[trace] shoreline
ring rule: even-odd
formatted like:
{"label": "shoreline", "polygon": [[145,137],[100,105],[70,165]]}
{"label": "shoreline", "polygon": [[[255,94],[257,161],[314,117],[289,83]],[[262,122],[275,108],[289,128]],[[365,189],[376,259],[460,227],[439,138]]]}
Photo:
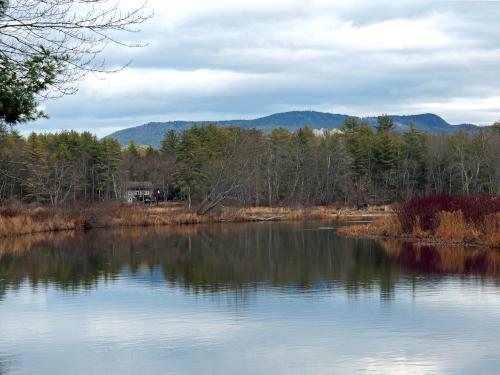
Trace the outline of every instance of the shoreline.
{"label": "shoreline", "polygon": [[360,235],[352,235],[346,234],[341,231],[342,227],[336,232],[341,236],[347,238],[359,239],[382,240],[392,240],[414,244],[426,246],[447,246],[452,247],[475,248],[479,248],[500,249],[500,247],[478,243],[466,242],[462,242],[448,241],[440,239],[428,237],[427,238],[417,237],[409,235],[393,236],[372,234]]}
{"label": "shoreline", "polygon": [[[202,215],[189,211],[184,203],[171,203],[149,206],[108,203],[99,204],[91,203],[82,203],[58,207],[36,206],[0,207],[0,239],[11,239],[31,235],[47,235],[60,232],[76,233],[85,232],[91,229],[103,229],[137,227],[186,226],[199,224],[269,222],[291,222],[320,220],[334,222],[354,222],[337,229],[337,235],[345,237],[378,240],[395,240],[423,245],[500,249],[500,241],[486,237],[491,233],[480,234],[476,227],[471,229],[476,235],[447,236],[437,233],[415,229],[410,233],[404,232],[395,214],[386,211],[383,207],[371,207],[367,209],[357,210],[336,206],[282,207],[223,207],[209,215]],[[472,232],[470,227],[465,227],[464,232]],[[451,226],[456,226],[456,222],[450,222]]]}
{"label": "shoreline", "polygon": [[48,234],[58,232],[76,232],[85,231],[96,228],[140,227],[205,224],[210,223],[232,223],[276,221],[285,222],[316,220],[347,221],[352,220],[371,219],[379,213],[378,208],[371,210],[352,210],[331,206],[293,207],[224,207],[214,214],[208,215],[200,215],[189,211],[184,204],[173,203],[149,207],[133,205],[113,204],[85,204],[60,207],[8,207],[0,208],[0,239],[13,238],[33,234]]}
{"label": "shoreline", "polygon": [[402,229],[398,227],[397,219],[395,215],[391,215],[382,219],[371,221],[373,222],[362,224],[356,224],[342,227],[337,230],[337,234],[342,237],[363,239],[382,240],[395,240],[420,245],[457,247],[472,248],[484,248],[500,250],[500,243],[489,243],[485,241],[481,241],[478,235],[477,241],[467,241],[441,238],[434,233],[426,232],[419,230],[414,231],[414,233],[402,233]]}

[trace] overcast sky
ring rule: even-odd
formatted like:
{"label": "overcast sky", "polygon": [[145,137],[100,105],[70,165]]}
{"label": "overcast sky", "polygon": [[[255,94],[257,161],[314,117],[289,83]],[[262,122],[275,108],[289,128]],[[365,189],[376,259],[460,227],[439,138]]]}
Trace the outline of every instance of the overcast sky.
{"label": "overcast sky", "polygon": [[69,129],[90,130],[102,137],[115,130],[152,121],[252,118],[283,111],[309,109],[354,115],[436,113],[452,123],[468,122],[487,125],[500,118],[500,1],[443,1],[261,0],[149,0],[156,16],[142,26],[142,33],[132,36],[150,44],[140,49],[112,47],[105,53],[112,64],[133,60],[130,67],[103,80],[90,76],[81,84],[78,94],[42,104],[51,118],[19,127],[24,132]]}

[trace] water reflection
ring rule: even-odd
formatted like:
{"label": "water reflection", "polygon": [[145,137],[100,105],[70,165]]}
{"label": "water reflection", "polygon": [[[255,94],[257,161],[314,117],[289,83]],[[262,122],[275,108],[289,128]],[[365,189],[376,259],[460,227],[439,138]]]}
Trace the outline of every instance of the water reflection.
{"label": "water reflection", "polygon": [[472,275],[482,276],[496,279],[500,279],[500,252],[496,250],[484,248],[465,248],[445,246],[435,246],[407,243],[402,243],[399,241],[383,241],[382,244],[387,254],[392,257],[399,266],[406,270],[424,274],[443,274]]}
{"label": "water reflection", "polygon": [[337,238],[334,230],[319,230],[324,224],[264,224],[223,225],[92,231],[86,234],[65,233],[49,236],[33,236],[0,242],[0,374],[135,374],[139,373],[172,374],[214,373],[223,374],[395,373],[495,373],[500,365],[498,337],[500,332],[497,313],[500,307],[498,252],[479,249],[435,248],[390,242],[378,242]]}
{"label": "water reflection", "polygon": [[1,353],[0,355],[0,375],[7,375],[5,374],[11,373],[12,369],[11,365],[12,363],[12,359],[6,356],[3,356]]}
{"label": "water reflection", "polygon": [[146,275],[149,281],[178,285],[190,290],[216,292],[222,290],[243,291],[265,286],[284,288],[295,288],[305,291],[320,288],[344,288],[349,295],[377,287],[382,299],[391,299],[396,285],[401,278],[417,283],[419,274],[455,274],[484,276],[497,279],[500,274],[500,254],[489,250],[421,246],[387,241],[379,244],[372,241],[342,239],[336,236],[334,230],[321,230],[317,224],[260,224],[250,225],[226,224],[222,225],[161,228],[134,228],[92,231],[86,234],[64,234],[48,236],[23,237],[10,242],[4,242],[0,254],[0,301],[8,288],[17,289],[26,278],[34,288],[52,283],[65,290],[91,289],[97,287],[99,282],[116,280],[124,271],[137,278]]}
{"label": "water reflection", "polygon": [[70,290],[95,288],[100,280],[106,281],[115,279],[125,270],[133,275],[159,268],[165,281],[173,285],[181,285],[185,288],[204,291],[231,290],[257,287],[264,284],[276,287],[290,287],[306,290],[320,286],[325,287],[344,286],[349,293],[355,293],[360,289],[371,288],[374,283],[380,284],[384,294],[392,289],[394,281],[399,275],[398,268],[378,245],[364,241],[351,241],[337,237],[334,230],[327,231],[309,227],[271,224],[267,225],[216,225],[208,227],[188,227],[156,229],[134,229],[108,231],[98,230],[85,235],[53,237],[50,241],[34,244],[29,251],[22,251],[19,246],[13,246],[11,251],[5,249],[0,259],[0,277],[9,287],[17,288],[26,277],[33,287],[53,283],[61,288]]}

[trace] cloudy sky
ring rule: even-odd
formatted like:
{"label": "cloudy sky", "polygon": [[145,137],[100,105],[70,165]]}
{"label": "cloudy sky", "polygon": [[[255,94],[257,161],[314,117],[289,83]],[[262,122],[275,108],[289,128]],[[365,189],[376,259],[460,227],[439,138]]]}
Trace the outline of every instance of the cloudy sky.
{"label": "cloudy sky", "polygon": [[51,118],[20,127],[23,132],[67,129],[90,130],[102,136],[115,130],[152,121],[251,118],[283,111],[307,109],[354,115],[436,113],[452,123],[466,122],[488,124],[500,118],[500,1],[473,1],[291,0],[149,0],[156,15],[143,26],[140,34],[132,36],[150,44],[137,50],[111,46],[105,53],[112,65],[132,60],[131,66],[119,73],[108,75],[104,81],[90,75],[81,83],[78,94],[42,104]]}

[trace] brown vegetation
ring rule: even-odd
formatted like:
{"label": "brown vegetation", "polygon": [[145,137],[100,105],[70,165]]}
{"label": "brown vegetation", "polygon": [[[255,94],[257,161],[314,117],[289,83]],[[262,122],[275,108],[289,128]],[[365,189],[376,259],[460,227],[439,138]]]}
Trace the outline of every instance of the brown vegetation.
{"label": "brown vegetation", "polygon": [[333,207],[287,208],[276,208],[262,207],[244,208],[224,207],[209,215],[200,215],[189,211],[185,204],[166,204],[151,207],[120,204],[82,204],[63,207],[38,207],[0,208],[0,238],[37,233],[73,230],[84,230],[99,227],[153,226],[162,225],[182,225],[215,222],[289,221],[312,219],[324,219],[337,220],[358,218],[361,214]]}
{"label": "brown vegetation", "polygon": [[369,224],[340,228],[339,233],[346,236],[369,237],[402,238],[428,242],[440,242],[458,244],[468,244],[495,247],[500,247],[500,198],[482,195],[476,196],[458,195],[460,196],[436,195],[419,198],[396,206],[394,216],[380,218]]}
{"label": "brown vegetation", "polygon": [[430,243],[435,242],[461,244],[479,245],[493,247],[500,247],[500,213],[486,215],[481,221],[477,222],[468,221],[464,218],[464,214],[460,211],[446,212],[448,211],[440,211],[435,214],[435,227],[427,230],[423,229],[418,218],[415,221],[413,228],[409,231],[405,231],[397,216],[378,217],[372,222],[367,224],[346,226],[339,229],[338,233],[342,235],[354,237],[391,238],[401,238]]}

